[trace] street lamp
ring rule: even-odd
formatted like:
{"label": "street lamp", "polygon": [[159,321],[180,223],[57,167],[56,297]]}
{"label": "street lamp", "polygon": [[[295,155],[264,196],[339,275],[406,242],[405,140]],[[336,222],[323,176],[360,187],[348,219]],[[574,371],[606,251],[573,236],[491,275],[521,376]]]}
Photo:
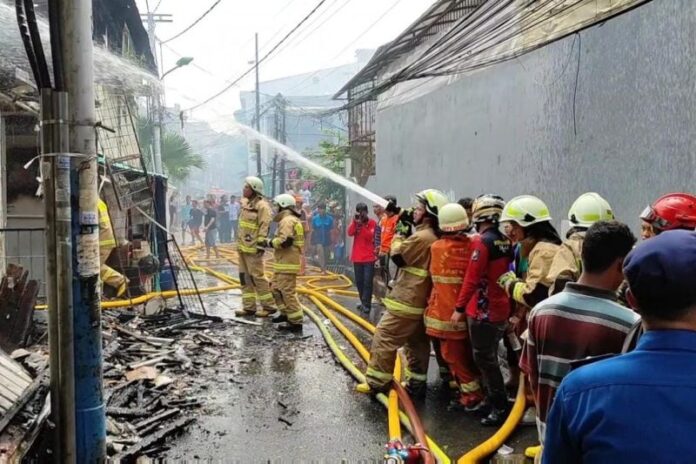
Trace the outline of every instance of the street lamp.
{"label": "street lamp", "polygon": [[164,79],[167,75],[175,70],[188,65],[192,62],[194,58],[192,57],[181,57],[178,61],[177,59],[176,65],[167,71],[160,77],[160,81]]}

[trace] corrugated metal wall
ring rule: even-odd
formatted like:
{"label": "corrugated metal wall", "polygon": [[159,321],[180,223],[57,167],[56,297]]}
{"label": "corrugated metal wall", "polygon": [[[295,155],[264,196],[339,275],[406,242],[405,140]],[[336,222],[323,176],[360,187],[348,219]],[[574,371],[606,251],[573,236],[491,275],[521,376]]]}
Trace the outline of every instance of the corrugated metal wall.
{"label": "corrugated metal wall", "polygon": [[396,193],[404,204],[419,188],[434,187],[455,192],[457,196],[496,192],[508,198],[520,194],[535,194],[547,201],[558,223],[576,196],[586,191],[598,191],[610,201],[620,218],[637,228],[639,212],[658,195],[675,190],[696,191],[696,8],[692,0],[653,1],[630,12],[514,60],[483,70],[403,105],[380,110],[377,115],[377,174],[366,186],[379,194]]}

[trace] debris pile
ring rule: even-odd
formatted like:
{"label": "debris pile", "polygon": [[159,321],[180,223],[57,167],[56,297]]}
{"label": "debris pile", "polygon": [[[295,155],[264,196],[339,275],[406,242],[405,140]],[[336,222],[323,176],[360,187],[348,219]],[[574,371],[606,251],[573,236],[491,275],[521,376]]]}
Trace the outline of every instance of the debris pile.
{"label": "debris pile", "polygon": [[220,319],[195,317],[184,311],[167,309],[161,313],[153,315],[140,315],[133,311],[104,312],[103,317],[105,399],[107,419],[107,449],[112,459],[126,462],[141,456],[153,457],[168,449],[164,439],[179,432],[195,421],[194,410],[203,404],[207,385],[195,382],[202,367],[215,365],[223,354],[224,343],[212,335],[210,331],[225,325]]}

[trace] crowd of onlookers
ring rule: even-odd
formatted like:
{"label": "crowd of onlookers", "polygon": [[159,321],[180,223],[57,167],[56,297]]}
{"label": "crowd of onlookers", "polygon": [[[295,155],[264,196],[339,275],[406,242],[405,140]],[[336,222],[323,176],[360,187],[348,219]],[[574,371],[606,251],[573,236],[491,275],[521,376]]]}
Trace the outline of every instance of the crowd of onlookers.
{"label": "crowd of onlookers", "polygon": [[[204,198],[194,199],[188,194],[182,203],[176,193],[169,198],[169,224],[180,228],[181,243],[190,245],[201,244],[206,246],[209,256],[211,250],[217,252],[217,243],[231,243],[235,242],[242,197],[223,195],[208,194]],[[325,273],[330,263],[342,264],[345,259],[345,242],[344,238],[345,218],[343,208],[337,201],[318,199],[314,200],[309,183],[305,182],[302,186],[286,185],[286,192],[295,197],[297,210],[301,212],[305,234],[306,246],[304,251],[305,257],[310,259]]]}

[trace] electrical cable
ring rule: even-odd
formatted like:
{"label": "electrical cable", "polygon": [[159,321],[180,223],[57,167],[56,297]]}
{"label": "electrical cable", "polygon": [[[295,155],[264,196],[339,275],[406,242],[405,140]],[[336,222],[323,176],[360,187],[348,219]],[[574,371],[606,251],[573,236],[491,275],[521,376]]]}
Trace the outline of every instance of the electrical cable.
{"label": "electrical cable", "polygon": [[34,7],[33,0],[24,0],[24,4],[29,32],[36,58],[36,62],[42,82],[42,88],[51,88],[51,81],[50,74],[39,30]]}
{"label": "electrical cable", "polygon": [[205,105],[223,94],[252,72],[274,52],[287,40],[323,5],[328,0],[320,0],[314,8],[269,51],[251,67],[228,85],[218,92],[202,102],[191,107],[183,111],[191,111]]}
{"label": "electrical cable", "polygon": [[[333,61],[338,58],[371,30],[388,14],[401,2],[401,0],[397,0],[392,4],[372,23],[332,58],[328,61]],[[314,78],[322,70],[318,70],[313,73],[286,92],[288,93],[299,88],[301,89],[305,87],[304,84]],[[343,67],[339,65],[327,73],[325,77],[327,77],[333,74]]]}
{"label": "electrical cable", "polygon": [[206,17],[209,13],[213,11],[216,6],[220,4],[222,0],[216,0],[203,14],[187,27],[185,29],[160,43],[165,44],[178,38],[190,30]]}
{"label": "electrical cable", "polygon": [[49,7],[49,23],[52,65],[53,63],[54,85],[56,91],[65,91],[65,75],[63,58],[62,37],[62,30],[60,18],[61,4],[62,0],[49,0],[48,9]]}
{"label": "electrical cable", "polygon": [[17,22],[21,37],[27,56],[37,88],[39,89],[43,88],[35,53],[31,40],[27,23],[26,16],[24,9],[23,0],[16,0],[15,5]]}

